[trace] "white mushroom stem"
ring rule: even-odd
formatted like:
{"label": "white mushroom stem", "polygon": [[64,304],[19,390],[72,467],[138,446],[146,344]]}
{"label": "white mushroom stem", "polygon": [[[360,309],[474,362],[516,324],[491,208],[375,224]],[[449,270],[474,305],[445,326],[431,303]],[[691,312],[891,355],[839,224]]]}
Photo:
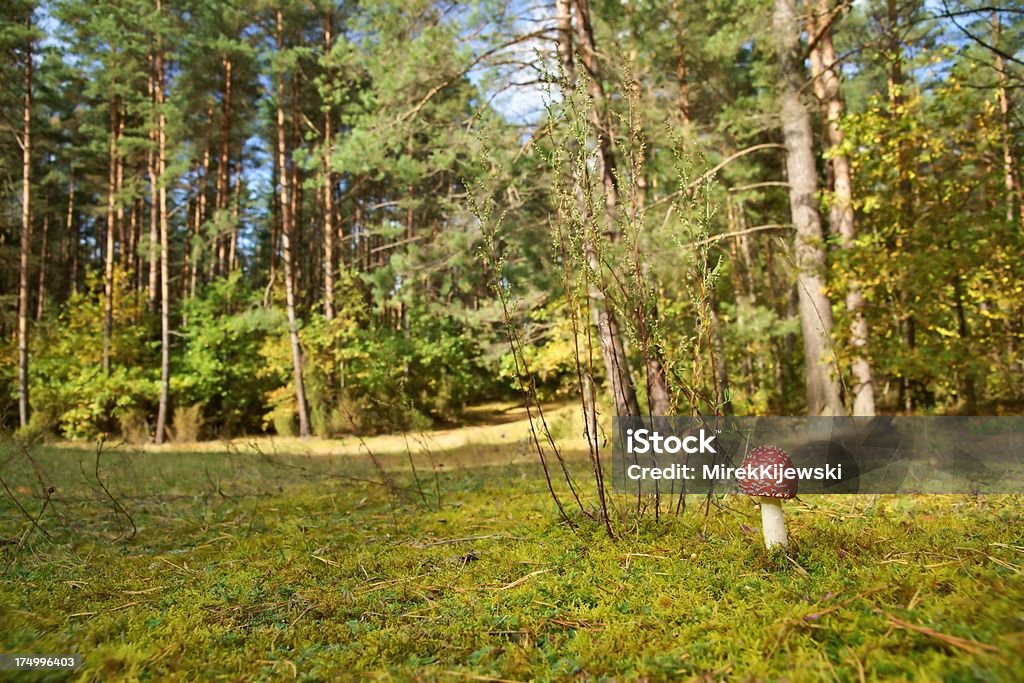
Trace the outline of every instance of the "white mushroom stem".
{"label": "white mushroom stem", "polygon": [[760,504],[764,539],[766,547],[770,549],[777,545],[784,547],[789,547],[782,506],[782,499],[770,497],[760,496]]}

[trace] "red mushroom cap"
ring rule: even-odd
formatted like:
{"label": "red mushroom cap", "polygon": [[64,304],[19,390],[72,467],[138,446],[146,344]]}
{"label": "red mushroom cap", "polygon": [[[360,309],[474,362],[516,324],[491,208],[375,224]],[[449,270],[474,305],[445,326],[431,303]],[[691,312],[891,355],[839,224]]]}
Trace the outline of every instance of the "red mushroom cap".
{"label": "red mushroom cap", "polygon": [[[738,480],[738,489],[746,495],[790,499],[796,496],[798,483],[796,478],[784,478],[780,483],[778,475],[767,479],[748,478]],[[778,466],[774,471],[781,474],[781,470],[794,467],[793,462],[785,451],[774,446],[762,445],[750,450],[740,467],[755,472],[760,470],[762,466]]]}

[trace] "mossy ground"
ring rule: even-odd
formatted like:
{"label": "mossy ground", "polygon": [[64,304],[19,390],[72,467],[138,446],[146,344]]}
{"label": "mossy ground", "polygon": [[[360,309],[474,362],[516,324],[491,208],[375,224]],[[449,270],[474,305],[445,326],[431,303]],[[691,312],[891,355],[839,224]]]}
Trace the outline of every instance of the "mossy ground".
{"label": "mossy ground", "polygon": [[[426,503],[417,494],[395,498],[377,484],[366,458],[273,458],[247,453],[105,453],[98,475],[124,510],[119,510],[95,479],[95,456],[84,450],[34,448],[39,474],[12,444],[0,455],[0,474],[29,514],[39,514],[43,486],[58,486],[51,503],[34,529],[8,495],[0,491],[0,598],[0,653],[80,653],[86,661],[79,673],[24,674],[24,679],[119,680],[215,679],[394,680],[979,680],[1024,680],[1024,521],[1020,497],[817,497],[786,507],[794,545],[789,554],[768,554],[761,543],[756,509],[747,499],[726,498],[706,511],[693,500],[685,514],[617,521],[618,539],[609,539],[600,525],[577,514],[577,530],[559,521],[538,466],[514,447],[489,447],[488,466],[444,468],[436,483],[442,495],[438,508],[432,471],[419,462]],[[400,485],[417,489],[398,456],[385,461]]]}

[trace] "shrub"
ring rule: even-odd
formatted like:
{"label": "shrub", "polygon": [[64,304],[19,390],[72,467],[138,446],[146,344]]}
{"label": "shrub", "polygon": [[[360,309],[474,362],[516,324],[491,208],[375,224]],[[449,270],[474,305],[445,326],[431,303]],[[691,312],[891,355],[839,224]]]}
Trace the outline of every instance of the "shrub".
{"label": "shrub", "polygon": [[215,432],[225,436],[261,428],[260,418],[267,412],[269,393],[287,381],[285,376],[267,368],[262,352],[268,338],[281,336],[285,318],[279,310],[264,308],[237,272],[228,277],[209,283],[198,296],[186,302],[184,312],[187,324],[184,328],[185,344],[181,353],[175,360],[172,375],[172,391],[176,402],[191,406],[201,405],[203,422]]}
{"label": "shrub", "polygon": [[133,407],[118,412],[118,418],[119,432],[122,438],[128,443],[134,445],[140,445],[150,441],[150,428],[145,411],[137,407]]}
{"label": "shrub", "polygon": [[103,433],[119,432],[121,417],[132,411],[151,412],[158,392],[159,367],[157,350],[143,322],[145,316],[140,303],[128,293],[129,282],[124,271],[116,270],[114,280],[114,310],[110,354],[110,373],[104,373],[102,365],[103,312],[102,281],[90,272],[83,291],[71,297],[62,313],[54,320],[37,326],[32,341],[32,361],[30,377],[31,403],[67,438],[91,438]]}
{"label": "shrub", "polygon": [[174,409],[172,426],[170,430],[170,439],[176,443],[185,443],[198,441],[204,424],[203,406],[199,404],[194,404],[188,407],[178,406]]}

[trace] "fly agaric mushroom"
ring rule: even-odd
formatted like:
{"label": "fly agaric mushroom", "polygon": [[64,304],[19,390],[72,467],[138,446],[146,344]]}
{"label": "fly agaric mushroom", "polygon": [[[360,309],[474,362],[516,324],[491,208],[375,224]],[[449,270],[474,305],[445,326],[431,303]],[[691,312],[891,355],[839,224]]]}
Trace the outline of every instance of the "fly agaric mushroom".
{"label": "fly agaric mushroom", "polygon": [[[777,545],[787,548],[788,542],[781,500],[795,498],[797,491],[797,479],[784,477],[786,470],[794,467],[793,463],[786,452],[774,446],[758,446],[749,452],[740,467],[751,475],[738,481],[739,490],[747,495],[759,497],[762,519],[762,527],[766,547],[770,549]],[[764,466],[768,466],[766,478],[759,477]]]}

